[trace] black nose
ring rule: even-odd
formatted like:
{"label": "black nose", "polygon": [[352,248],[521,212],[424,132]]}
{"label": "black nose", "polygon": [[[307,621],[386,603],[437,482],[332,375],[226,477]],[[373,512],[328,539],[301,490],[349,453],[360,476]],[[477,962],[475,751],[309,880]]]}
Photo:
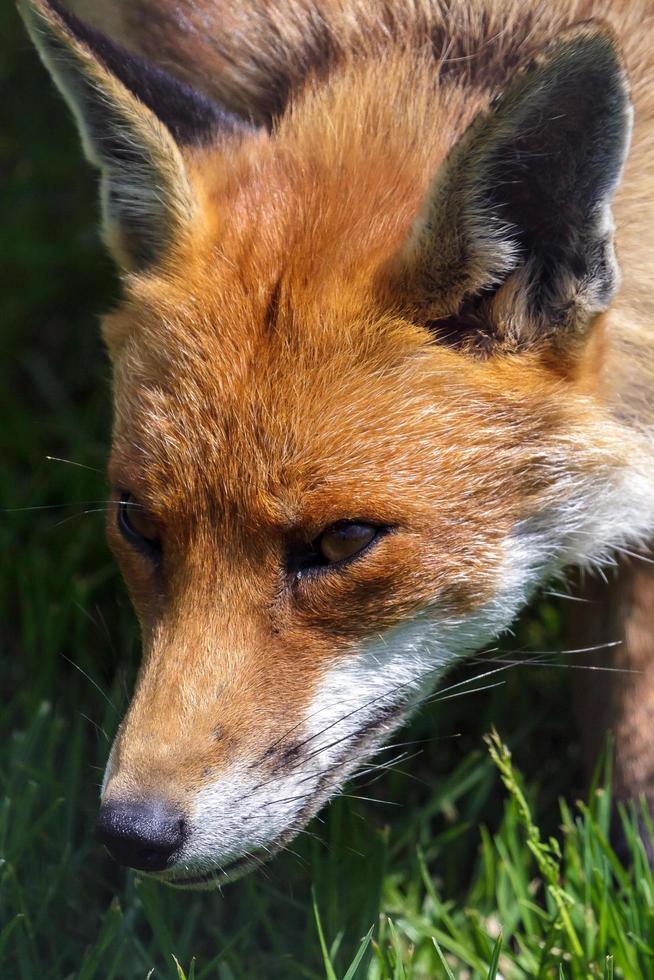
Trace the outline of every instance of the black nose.
{"label": "black nose", "polygon": [[162,800],[141,802],[125,800],[106,801],[101,807],[96,826],[97,838],[105,845],[114,859],[120,864],[140,870],[160,871],[169,866],[184,842],[186,835],[186,826],[183,813]]}

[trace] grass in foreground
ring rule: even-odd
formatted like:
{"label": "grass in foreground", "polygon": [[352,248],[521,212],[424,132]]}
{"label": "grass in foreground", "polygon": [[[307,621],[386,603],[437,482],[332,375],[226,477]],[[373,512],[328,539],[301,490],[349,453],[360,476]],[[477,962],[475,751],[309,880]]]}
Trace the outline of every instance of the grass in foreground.
{"label": "grass in foreground", "polygon": [[[581,779],[565,670],[549,653],[561,645],[559,609],[548,600],[526,615],[503,649],[518,661],[539,651],[539,668],[512,667],[499,676],[483,677],[491,665],[472,660],[444,683],[462,685],[429,706],[378,760],[380,768],[360,779],[292,844],[293,851],[221,894],[174,893],[116,868],[92,839],[98,787],[112,735],[127,700],[138,657],[138,642],[129,605],[102,540],[106,486],[103,470],[109,427],[108,367],[101,350],[95,314],[110,304],[116,288],[95,234],[96,181],[83,164],[71,122],[23,34],[10,3],[0,8],[0,86],[6,95],[0,139],[0,178],[5,195],[0,233],[0,274],[4,274],[0,374],[0,552],[0,976],[16,980],[144,980],[153,971],[153,980],[255,980],[485,977],[623,977],[632,980],[654,977],[654,885],[632,814],[624,817],[631,865],[624,869],[607,843],[610,795],[595,790],[587,807],[559,805],[558,798],[574,799]],[[495,723],[504,734],[529,785],[525,796],[501,744],[494,740],[495,764],[481,741]]]}
{"label": "grass in foreground", "polygon": [[[47,802],[44,775],[64,741],[75,743],[80,735],[59,724],[45,705],[28,733],[13,742],[14,777],[0,814],[0,892],[3,902],[0,959],[17,979],[76,977],[83,980],[159,977],[232,979],[304,977],[331,980],[388,980],[440,978],[619,978],[649,980],[654,974],[654,879],[642,837],[654,844],[654,832],[646,811],[620,812],[629,860],[626,868],[608,842],[612,798],[607,785],[593,790],[588,804],[560,804],[560,825],[554,837],[545,835],[534,822],[530,803],[505,745],[495,732],[487,740],[492,760],[506,788],[503,811],[495,833],[482,824],[474,827],[475,866],[453,899],[441,872],[443,857],[470,828],[461,817],[488,777],[494,785],[499,777],[485,755],[471,756],[428,797],[419,813],[406,814],[391,826],[374,828],[355,817],[346,799],[330,808],[321,838],[330,848],[326,853],[312,838],[299,845],[299,859],[288,856],[270,877],[252,877],[217,894],[191,895],[167,890],[129,874],[102,910],[76,907],[93,882],[96,893],[107,893],[103,862],[87,846],[71,847],[68,828],[78,771],[73,767],[65,773],[64,797]],[[435,814],[449,811],[460,817],[437,833],[429,831]]]}
{"label": "grass in foreground", "polygon": [[[352,980],[370,945],[373,951],[367,971],[359,974],[377,980],[426,977],[514,978],[630,978],[644,980],[654,973],[654,879],[643,838],[654,844],[654,831],[647,806],[619,811],[629,859],[626,869],[608,842],[611,816],[610,772],[606,772],[606,786],[594,790],[589,805],[578,803],[575,813],[562,801],[560,835],[544,840],[535,822],[508,749],[495,731],[486,739],[492,759],[499,770],[508,795],[503,822],[494,836],[481,827],[481,853],[476,876],[468,894],[469,907],[461,909],[442,899],[422,850],[415,852],[422,886],[409,904],[406,900],[411,885],[401,880],[387,893],[388,909],[381,913],[376,939],[374,923],[362,942],[343,980]],[[317,907],[316,916],[327,980],[337,980],[338,976],[325,943]]]}

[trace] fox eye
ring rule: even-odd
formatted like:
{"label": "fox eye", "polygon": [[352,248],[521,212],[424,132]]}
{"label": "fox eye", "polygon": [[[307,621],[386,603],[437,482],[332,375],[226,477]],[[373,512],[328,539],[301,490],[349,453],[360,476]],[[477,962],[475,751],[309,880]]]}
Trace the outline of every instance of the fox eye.
{"label": "fox eye", "polygon": [[391,530],[390,526],[374,525],[359,521],[342,520],[328,527],[310,543],[298,544],[291,548],[288,555],[288,570],[299,579],[306,574],[314,574],[362,556],[378,539]]}
{"label": "fox eye", "polygon": [[122,492],[118,505],[117,519],[118,527],[125,540],[138,550],[151,556],[159,554],[160,544],[157,525],[152,517],[144,507],[128,492]]}
{"label": "fox eye", "polygon": [[333,564],[354,557],[363,551],[379,534],[379,528],[369,524],[354,522],[341,522],[325,530],[316,542],[317,550],[326,564]]}

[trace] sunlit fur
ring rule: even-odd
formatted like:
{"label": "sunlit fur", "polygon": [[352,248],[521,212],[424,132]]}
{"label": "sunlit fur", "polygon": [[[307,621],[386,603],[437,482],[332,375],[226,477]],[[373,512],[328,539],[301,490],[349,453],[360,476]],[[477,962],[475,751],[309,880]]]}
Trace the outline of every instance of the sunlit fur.
{"label": "sunlit fur", "polygon": [[[178,151],[193,205],[153,267],[125,274],[121,306],[103,324],[114,367],[115,421],[110,473],[114,487],[129,490],[160,524],[164,556],[160,572],[124,542],[111,515],[107,529],[142,623],[144,654],[134,698],[118,735],[105,779],[104,798],[163,796],[183,807],[193,832],[166,880],[221,880],[229,863],[251,853],[247,868],[288,839],[398,723],[455,657],[478,648],[507,627],[538,586],[568,565],[609,561],[615,547],[646,542],[654,527],[654,338],[652,316],[654,100],[652,12],[649,2],[575,3],[330,0],[125,2],[106,2],[129,44],[168,64],[231,109],[245,113],[261,125],[237,137]],[[632,147],[613,209],[623,284],[611,308],[562,345],[536,333],[484,357],[438,343],[409,310],[410,275],[397,272],[411,250],[437,172],[471,121],[511,79],[517,67],[566,26],[597,13],[614,24],[631,83],[636,116]],[[313,539],[329,524],[349,517],[392,527],[362,558],[337,571],[293,575],[285,565],[289,542]],[[522,286],[513,280],[492,301],[519,320]],[[436,314],[454,313],[461,293],[445,296]],[[83,14],[102,23],[101,5],[86,3]],[[514,258],[508,249],[498,272],[511,270]],[[434,59],[426,36],[443,40]],[[484,284],[481,266],[465,283]]]}

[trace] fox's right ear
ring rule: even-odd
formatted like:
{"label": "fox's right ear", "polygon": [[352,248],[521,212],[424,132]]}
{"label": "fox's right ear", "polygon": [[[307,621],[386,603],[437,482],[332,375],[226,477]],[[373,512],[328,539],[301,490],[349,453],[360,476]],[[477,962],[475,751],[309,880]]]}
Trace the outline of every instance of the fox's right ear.
{"label": "fox's right ear", "polygon": [[155,262],[171,242],[180,239],[191,226],[196,206],[182,148],[209,142],[247,127],[243,121],[226,112],[190,86],[91,29],[54,0],[19,0],[19,7],[33,41],[76,118],[87,158],[101,170],[102,208],[105,241],[120,265],[130,271],[141,269]]}

